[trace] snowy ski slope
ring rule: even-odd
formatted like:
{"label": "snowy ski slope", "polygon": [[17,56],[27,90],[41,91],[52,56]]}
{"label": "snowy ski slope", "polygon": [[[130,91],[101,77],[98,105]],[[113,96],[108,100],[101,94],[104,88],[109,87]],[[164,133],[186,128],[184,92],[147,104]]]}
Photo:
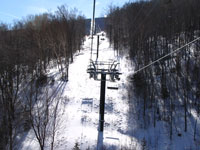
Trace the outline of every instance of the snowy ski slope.
{"label": "snowy ski slope", "polygon": [[[98,134],[99,110],[100,88],[100,81],[95,81],[94,79],[90,79],[89,75],[86,71],[89,63],[90,57],[90,45],[91,45],[89,37],[86,37],[86,40],[80,53],[78,51],[75,55],[74,61],[69,67],[69,80],[62,88],[58,98],[64,100],[59,106],[59,119],[58,128],[56,133],[55,150],[69,150],[73,148],[77,142],[80,149],[96,149],[97,143]],[[120,62],[121,80],[114,82],[107,82],[105,86],[114,86],[119,88],[118,90],[114,90],[106,89],[105,119],[103,141],[104,145],[112,149],[119,149],[122,147],[129,147],[131,143],[136,145],[137,140],[125,134],[128,128],[127,118],[128,108],[128,94],[126,90],[127,83],[126,82],[126,78],[131,67],[126,65],[128,64],[126,57],[117,57],[113,49],[109,45],[108,39],[104,37],[106,39],[100,41],[99,61],[106,61],[116,59]],[[22,149],[25,150],[27,149],[32,150],[39,149],[36,139],[34,135],[33,131],[29,131],[22,144]],[[59,80],[59,76],[58,69],[54,67],[49,70],[49,75],[56,74],[55,79],[56,79],[55,84],[52,89],[63,82]],[[95,57],[96,45],[97,38],[98,37],[94,36],[94,53],[93,57]],[[50,145],[46,144],[46,149],[48,149]]]}

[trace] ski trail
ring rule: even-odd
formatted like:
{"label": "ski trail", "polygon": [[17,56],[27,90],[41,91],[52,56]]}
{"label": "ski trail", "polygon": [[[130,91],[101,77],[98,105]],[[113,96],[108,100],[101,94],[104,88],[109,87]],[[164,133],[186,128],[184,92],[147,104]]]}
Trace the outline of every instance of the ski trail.
{"label": "ski trail", "polygon": [[[89,64],[90,56],[90,39],[87,37],[85,42],[83,46],[83,50],[79,53],[77,52],[74,56],[74,61],[69,67],[69,80],[63,89],[63,93],[59,98],[65,101],[59,104],[59,122],[57,131],[55,139],[55,149],[60,150],[72,150],[77,142],[79,146],[83,150],[88,148],[95,149],[97,145],[98,132],[99,112],[100,86],[100,82],[89,78],[89,74],[87,72],[87,68]],[[129,69],[131,68],[130,64],[126,57],[116,58],[113,48],[109,48],[109,43],[107,38],[100,41],[99,54],[99,61],[107,61],[113,59],[118,59],[120,62],[121,80],[116,82],[107,82],[105,86],[111,86],[118,87],[118,90],[110,90],[106,88],[105,114],[105,118],[103,139],[103,143],[105,146],[117,149],[121,149],[121,147],[128,147],[131,145],[137,145],[137,140],[127,134],[128,124],[127,118],[128,114],[128,102],[127,83],[126,79],[130,71]],[[29,145],[28,150],[35,149],[36,142],[31,148],[30,139],[26,138],[23,143],[25,147],[21,149],[25,149],[28,147],[25,145]],[[95,57],[95,50],[97,37],[94,35],[94,46],[93,57]],[[33,133],[31,130],[26,137],[31,137],[33,140]],[[57,69],[53,68],[50,72],[56,74]]]}

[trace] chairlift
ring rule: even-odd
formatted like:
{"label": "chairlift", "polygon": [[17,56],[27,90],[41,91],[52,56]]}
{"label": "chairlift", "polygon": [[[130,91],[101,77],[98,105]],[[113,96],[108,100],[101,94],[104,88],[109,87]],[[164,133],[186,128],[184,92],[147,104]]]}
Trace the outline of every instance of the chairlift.
{"label": "chairlift", "polygon": [[118,90],[118,87],[109,87],[108,85],[107,89],[114,90]]}

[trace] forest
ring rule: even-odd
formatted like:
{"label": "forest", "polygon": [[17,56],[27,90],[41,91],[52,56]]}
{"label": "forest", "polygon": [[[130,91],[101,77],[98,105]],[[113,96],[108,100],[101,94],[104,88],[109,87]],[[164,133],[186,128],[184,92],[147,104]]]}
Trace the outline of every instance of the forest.
{"label": "forest", "polygon": [[[6,149],[13,150],[20,140],[20,134],[32,128],[39,143],[41,150],[43,149],[47,135],[51,137],[51,150],[53,148],[56,120],[57,103],[53,108],[49,106],[52,101],[53,97],[39,97],[42,90],[48,95],[49,90],[42,85],[52,83],[56,80],[52,77],[47,77],[46,75],[48,66],[58,66],[59,70],[62,75],[60,80],[67,81],[68,79],[68,70],[69,64],[73,62],[73,55],[76,51],[81,49],[81,46],[84,40],[85,32],[85,20],[84,16],[78,15],[77,9],[69,10],[63,5],[57,8],[59,9],[54,13],[46,13],[35,16],[31,15],[22,20],[17,22],[11,27],[6,24],[0,24],[0,93],[0,149],[2,150]],[[43,99],[44,104],[38,104],[39,99]],[[51,123],[51,132],[47,133],[49,126]],[[50,123],[50,117],[55,118]]]}
{"label": "forest", "polygon": [[[196,41],[183,48],[178,52],[168,56],[149,67],[135,74],[129,76],[130,85],[129,88],[130,110],[129,118],[133,117],[133,112],[137,113],[138,119],[138,125],[142,128],[146,129],[152,126],[156,128],[159,121],[164,121],[169,132],[168,137],[171,141],[175,135],[180,136],[192,128],[192,135],[194,141],[200,137],[197,122],[200,112],[200,41],[196,40]],[[108,15],[106,19],[106,31],[110,41],[113,44],[116,51],[121,54],[125,53],[129,53],[130,58],[135,67],[133,72],[153,62],[190,42],[200,37],[200,4],[198,0],[153,0],[149,1],[127,2],[122,8],[118,7],[110,6]],[[132,110],[135,108],[139,108],[136,110]]]}
{"label": "forest", "polygon": [[200,8],[200,0],[139,0],[126,3],[121,7],[110,5],[107,13],[106,18],[100,18],[103,28],[105,23],[105,30],[92,37],[86,33],[86,26],[89,31],[90,22],[75,9],[68,9],[65,5],[59,6],[55,12],[28,16],[20,21],[15,22],[12,26],[0,22],[0,150],[28,149],[26,144],[30,144],[30,149],[38,148],[42,150],[66,149],[75,146],[71,149],[97,149],[100,132],[98,129],[99,121],[99,91],[100,83],[90,79],[87,70],[92,42],[94,38],[94,50],[98,49],[101,57],[110,60],[116,59],[122,71],[120,75],[121,80],[114,83],[108,82],[107,89],[112,83],[116,91],[106,91],[105,110],[105,132],[102,132],[102,146],[109,149],[144,149],[175,149],[178,144],[185,142],[181,148],[190,149],[199,149],[200,137]]}

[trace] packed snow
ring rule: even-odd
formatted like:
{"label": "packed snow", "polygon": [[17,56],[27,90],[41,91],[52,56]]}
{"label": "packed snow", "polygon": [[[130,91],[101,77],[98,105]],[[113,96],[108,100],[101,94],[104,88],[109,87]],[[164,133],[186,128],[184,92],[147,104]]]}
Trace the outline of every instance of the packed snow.
{"label": "packed snow", "polygon": [[[57,67],[53,66],[49,67],[48,74],[49,77],[54,77],[55,81],[54,85],[46,86],[52,91],[54,91],[55,101],[59,101],[57,125],[55,139],[54,150],[71,150],[77,145],[81,150],[90,149],[97,149],[98,146],[104,145],[106,149],[113,150],[127,149],[130,150],[150,149],[161,150],[169,149],[174,150],[198,149],[199,141],[193,142],[193,130],[194,122],[188,125],[188,132],[181,135],[182,136],[176,135],[177,130],[173,134],[173,140],[169,140],[169,133],[166,122],[157,120],[155,129],[152,124],[145,128],[144,127],[144,122],[139,121],[139,111],[143,111],[134,104],[138,101],[135,96],[128,93],[129,84],[129,80],[128,76],[133,73],[134,67],[129,59],[128,54],[118,55],[117,54],[110,45],[108,40],[105,36],[100,40],[99,55],[99,61],[110,61],[117,60],[120,64],[119,69],[122,74],[119,81],[114,82],[108,81],[106,83],[105,119],[104,126],[104,130],[103,134],[98,131],[100,94],[100,82],[89,77],[87,70],[91,58],[90,54],[91,38],[87,36],[81,51],[76,53],[74,56],[74,62],[69,65],[69,79],[67,83],[59,79],[61,76]],[[24,139],[19,149],[26,150],[35,150],[40,149],[38,142],[32,129],[26,134],[24,135]],[[96,59],[97,36],[94,36],[94,46],[92,60]],[[190,113],[197,119],[197,126],[199,126],[200,120],[195,111]],[[45,150],[50,149],[50,143],[47,141],[45,146]],[[117,87],[119,90],[111,90],[106,87]],[[179,120],[177,124],[184,121]],[[152,117],[147,120],[152,120]]]}
{"label": "packed snow", "polygon": [[[63,100],[59,104],[59,117],[57,130],[55,140],[55,150],[67,150],[73,149],[76,143],[78,144],[80,149],[96,149],[97,145],[98,135],[99,109],[100,89],[100,82],[90,78],[87,72],[87,68],[89,64],[91,50],[90,49],[91,42],[89,37],[86,37],[86,40],[81,51],[82,52],[77,52],[74,56],[74,61],[69,67],[69,81],[66,83],[62,83],[63,81],[59,80],[59,75],[58,68],[54,67],[49,69],[48,76],[54,75],[55,81],[54,86],[51,87],[52,89],[57,88],[58,85],[63,84],[57,97],[59,100]],[[118,90],[114,90],[106,89],[105,116],[104,131],[102,139],[105,146],[110,148],[119,149],[122,147],[128,147],[132,144],[136,144],[137,140],[130,136],[126,134],[128,127],[127,119],[128,107],[128,96],[126,88],[126,78],[131,68],[127,62],[127,57],[119,57],[110,45],[107,38],[103,37],[104,39],[100,41],[99,50],[99,61],[107,61],[116,60],[120,62],[119,68],[122,75],[120,76],[121,80],[120,81],[112,82],[107,81],[106,86],[111,86],[118,87]],[[32,130],[27,133],[24,141],[23,141],[21,149],[25,150],[27,149],[32,150],[39,149],[39,146]],[[98,37],[94,36],[93,60],[96,56],[96,43]],[[48,149],[48,143],[45,148]]]}

